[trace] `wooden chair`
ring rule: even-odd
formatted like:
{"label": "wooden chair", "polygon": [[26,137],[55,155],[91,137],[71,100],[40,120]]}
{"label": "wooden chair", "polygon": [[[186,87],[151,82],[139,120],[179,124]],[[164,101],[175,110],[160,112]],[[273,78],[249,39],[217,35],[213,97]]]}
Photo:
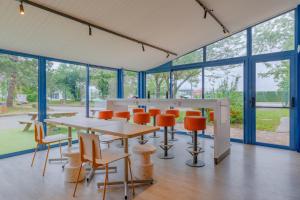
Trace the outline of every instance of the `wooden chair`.
{"label": "wooden chair", "polygon": [[48,147],[46,158],[44,165],[43,172],[43,177],[45,174],[45,172],[47,164],[50,148],[50,145],[54,143],[58,143],[59,144],[60,152],[60,159],[62,159],[62,152],[61,143],[62,141],[66,141],[69,139],[70,139],[67,135],[61,134],[52,135],[48,136],[45,136],[45,132],[44,127],[42,122],[35,121],[34,124],[34,134],[36,145],[35,151],[32,160],[31,167],[33,166],[36,154],[38,150],[38,146],[41,145],[47,145]]}
{"label": "wooden chair", "polygon": [[78,132],[78,136],[80,148],[80,153],[81,163],[76,183],[73,194],[73,198],[75,195],[77,188],[82,167],[84,163],[89,163],[92,167],[94,170],[105,167],[105,176],[103,196],[103,200],[105,199],[106,192],[106,188],[108,183],[108,171],[109,167],[108,165],[116,161],[123,159],[128,159],[128,163],[130,172],[132,188],[132,192],[134,195],[134,188],[132,172],[131,167],[131,162],[129,156],[130,155],[119,151],[108,149],[101,149],[100,142],[100,140],[98,136],[94,134],[90,134],[82,133]]}

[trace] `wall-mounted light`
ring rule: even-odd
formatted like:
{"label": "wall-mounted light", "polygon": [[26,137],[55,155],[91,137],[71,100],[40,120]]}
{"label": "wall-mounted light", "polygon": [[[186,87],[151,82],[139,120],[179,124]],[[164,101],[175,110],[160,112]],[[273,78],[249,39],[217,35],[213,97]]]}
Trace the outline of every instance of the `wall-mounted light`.
{"label": "wall-mounted light", "polygon": [[26,14],[25,13],[23,5],[23,1],[21,1],[20,4],[19,8],[20,10],[20,14],[22,15]]}

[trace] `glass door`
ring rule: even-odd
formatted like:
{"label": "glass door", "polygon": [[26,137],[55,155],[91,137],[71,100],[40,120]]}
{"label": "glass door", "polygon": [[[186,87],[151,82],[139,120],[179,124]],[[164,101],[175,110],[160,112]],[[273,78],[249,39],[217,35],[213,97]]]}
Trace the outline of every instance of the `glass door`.
{"label": "glass door", "polygon": [[255,62],[255,98],[252,99],[252,106],[255,106],[256,138],[256,143],[262,143],[279,145],[286,146],[290,146],[290,111],[291,107],[290,94],[290,70],[291,62],[288,58],[287,60],[272,61],[264,62]]}

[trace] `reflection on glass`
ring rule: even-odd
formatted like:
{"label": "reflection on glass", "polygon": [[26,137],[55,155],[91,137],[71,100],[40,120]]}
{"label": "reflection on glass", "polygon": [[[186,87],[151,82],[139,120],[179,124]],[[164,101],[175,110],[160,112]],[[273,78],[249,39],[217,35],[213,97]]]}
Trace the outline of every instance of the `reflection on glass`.
{"label": "reflection on glass", "polygon": [[159,99],[164,99],[166,98],[166,94],[167,92],[169,96],[169,85],[170,73],[168,72],[164,72],[166,73],[161,73],[147,74],[146,83],[146,88],[147,94],[150,93],[150,97],[152,98]]}
{"label": "reflection on glass", "polygon": [[275,18],[260,24],[252,28],[253,53],[254,55],[268,53],[292,50],[294,49],[294,43],[295,15],[294,11],[290,11],[292,12],[287,13]]}
{"label": "reflection on glass", "polygon": [[172,62],[173,66],[178,65],[189,64],[194,63],[203,62],[203,49],[199,49],[195,51],[183,56],[176,59]]}
{"label": "reflection on glass", "polygon": [[128,98],[137,97],[138,95],[138,74],[137,72],[129,71],[124,71],[124,98]]}
{"label": "reflection on glass", "polygon": [[[35,147],[33,128],[30,123],[31,123],[33,119],[37,120],[38,102],[38,62],[34,59],[17,56],[2,54],[0,54],[0,155],[30,149]],[[30,115],[30,112],[34,112],[36,115]]]}
{"label": "reflection on glass", "polygon": [[[231,134],[231,138],[236,138],[243,139],[243,64],[238,64],[234,65],[229,65],[217,67],[211,67],[205,68],[205,73],[204,71],[205,77],[204,79],[205,83],[205,98],[212,98],[216,99],[225,98],[229,98],[230,102],[230,112]],[[208,132],[212,132],[212,127],[211,124],[208,128]]]}

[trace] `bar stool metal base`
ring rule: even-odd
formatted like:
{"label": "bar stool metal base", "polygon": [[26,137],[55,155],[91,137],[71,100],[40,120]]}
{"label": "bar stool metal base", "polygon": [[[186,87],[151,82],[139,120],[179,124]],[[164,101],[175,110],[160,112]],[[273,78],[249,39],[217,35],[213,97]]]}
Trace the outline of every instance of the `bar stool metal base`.
{"label": "bar stool metal base", "polygon": [[168,155],[165,155],[163,151],[162,153],[160,153],[158,157],[161,159],[171,159],[175,158],[175,155],[168,153]]}
{"label": "bar stool metal base", "polygon": [[205,163],[203,161],[199,160],[198,159],[196,163],[195,164],[193,159],[189,159],[191,160],[188,160],[184,163],[187,163],[185,164],[191,167],[204,167],[205,165]]}

